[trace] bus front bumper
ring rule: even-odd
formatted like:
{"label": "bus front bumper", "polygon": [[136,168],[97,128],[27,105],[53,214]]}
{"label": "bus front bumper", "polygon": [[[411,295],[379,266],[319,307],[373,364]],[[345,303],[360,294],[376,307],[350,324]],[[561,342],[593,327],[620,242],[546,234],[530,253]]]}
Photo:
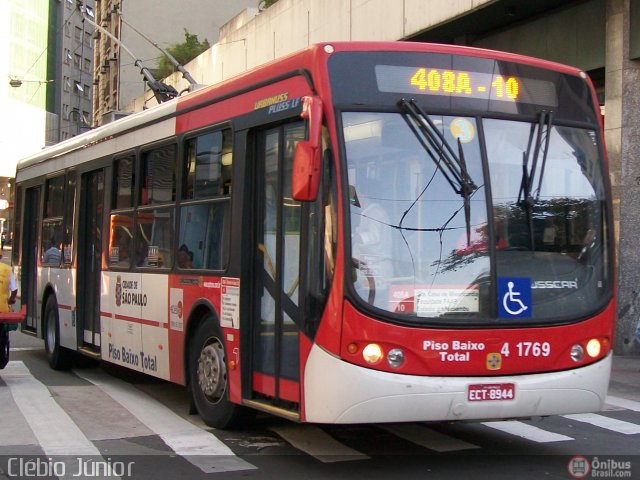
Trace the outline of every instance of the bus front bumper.
{"label": "bus front bumper", "polygon": [[[422,421],[446,421],[514,418],[600,411],[607,393],[612,361],[612,354],[593,364],[571,370],[538,374],[482,377],[433,377],[395,374],[356,366],[331,355],[315,344],[308,358],[304,380],[304,421],[318,423],[372,423]],[[468,385],[503,384],[515,384],[514,399],[505,400],[468,401]]]}

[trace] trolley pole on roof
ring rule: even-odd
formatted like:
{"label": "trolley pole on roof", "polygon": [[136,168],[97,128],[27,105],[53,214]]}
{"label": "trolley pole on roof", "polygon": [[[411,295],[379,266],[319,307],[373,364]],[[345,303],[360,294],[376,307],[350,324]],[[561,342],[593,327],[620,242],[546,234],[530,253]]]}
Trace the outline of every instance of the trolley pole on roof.
{"label": "trolley pole on roof", "polygon": [[115,42],[127,53],[134,59],[134,65],[141,69],[141,73],[144,77],[149,87],[153,92],[158,103],[162,103],[172,99],[178,96],[178,92],[173,87],[155,79],[153,75],[150,71],[136,55],[123,44],[120,40],[94,21],[95,16],[91,8],[84,5],[82,1],[78,0],[77,6],[83,18],[95,28]]}
{"label": "trolley pole on roof", "polygon": [[122,22],[146,40],[166,56],[178,71],[182,74],[183,78],[189,82],[189,91],[193,91],[204,87],[205,85],[197,83],[188,71],[184,67],[184,66],[177,61],[174,56],[145,34],[126,21],[123,17],[119,10],[117,12]]}

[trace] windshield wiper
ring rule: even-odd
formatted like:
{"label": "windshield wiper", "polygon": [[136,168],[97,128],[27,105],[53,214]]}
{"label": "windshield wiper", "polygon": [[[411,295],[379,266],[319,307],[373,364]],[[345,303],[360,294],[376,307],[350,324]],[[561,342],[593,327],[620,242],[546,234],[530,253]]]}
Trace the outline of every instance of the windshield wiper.
{"label": "windshield wiper", "polygon": [[[539,115],[538,123],[531,126],[528,144],[526,152],[523,152],[521,185],[518,196],[517,204],[525,209],[527,220],[529,239],[529,246],[531,251],[535,250],[534,232],[533,223],[533,207],[539,200],[548,154],[551,135],[553,112],[541,111]],[[532,194],[532,188],[534,184],[536,170],[541,149],[542,149],[542,156],[537,189],[535,193],[535,200]],[[531,164],[531,168],[529,168],[529,161],[532,147],[533,145],[533,154]],[[535,134],[535,143],[532,142]],[[544,137],[544,147],[543,144],[543,135]]]}
{"label": "windshield wiper", "polygon": [[[457,138],[458,148],[458,154],[454,151],[426,112],[419,107],[414,99],[407,100],[403,98],[398,103],[401,110],[414,121],[408,122],[410,127],[429,156],[455,192],[463,197],[465,217],[467,244],[470,245],[471,230],[470,213],[470,198],[474,191],[478,188],[469,175],[460,138]],[[416,203],[417,199],[403,215],[400,224],[410,210]]]}

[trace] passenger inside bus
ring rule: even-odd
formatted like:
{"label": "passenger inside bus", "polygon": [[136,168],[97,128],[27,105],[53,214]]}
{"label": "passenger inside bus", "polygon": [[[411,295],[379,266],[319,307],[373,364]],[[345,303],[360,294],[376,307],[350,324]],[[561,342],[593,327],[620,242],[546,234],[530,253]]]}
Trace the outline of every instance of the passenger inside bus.
{"label": "passenger inside bus", "polygon": [[59,265],[61,261],[61,251],[58,247],[56,243],[55,237],[50,238],[50,245],[48,249],[44,253],[42,262],[44,264],[55,265]]}
{"label": "passenger inside bus", "polygon": [[[358,270],[363,275],[362,282],[358,282],[361,287],[372,289],[371,280],[375,281],[375,290],[383,289],[393,275],[393,264],[390,256],[392,251],[392,231],[389,214],[384,206],[382,198],[384,190],[380,180],[372,176],[368,178],[365,173],[357,178],[356,185],[352,186],[354,195],[351,201],[356,208],[352,209],[353,235],[353,256],[358,265]],[[381,301],[384,295],[376,295]]]}
{"label": "passenger inside bus", "polygon": [[194,255],[185,244],[182,244],[178,251],[177,260],[179,268],[188,269],[193,268],[193,259]]}
{"label": "passenger inside bus", "polygon": [[[129,267],[131,254],[131,233],[127,227],[122,225],[117,225],[113,228],[112,237],[112,243],[110,247],[110,266]],[[114,223],[113,218],[112,219],[112,223]]]}

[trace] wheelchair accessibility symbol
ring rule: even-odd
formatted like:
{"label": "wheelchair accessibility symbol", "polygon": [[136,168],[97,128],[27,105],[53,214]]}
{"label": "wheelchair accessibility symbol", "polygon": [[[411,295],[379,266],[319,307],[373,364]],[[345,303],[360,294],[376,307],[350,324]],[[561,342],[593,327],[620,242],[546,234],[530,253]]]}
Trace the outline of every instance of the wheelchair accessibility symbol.
{"label": "wheelchair accessibility symbol", "polygon": [[498,295],[499,317],[504,318],[530,318],[532,313],[531,296],[531,279],[527,278],[498,278]]}

